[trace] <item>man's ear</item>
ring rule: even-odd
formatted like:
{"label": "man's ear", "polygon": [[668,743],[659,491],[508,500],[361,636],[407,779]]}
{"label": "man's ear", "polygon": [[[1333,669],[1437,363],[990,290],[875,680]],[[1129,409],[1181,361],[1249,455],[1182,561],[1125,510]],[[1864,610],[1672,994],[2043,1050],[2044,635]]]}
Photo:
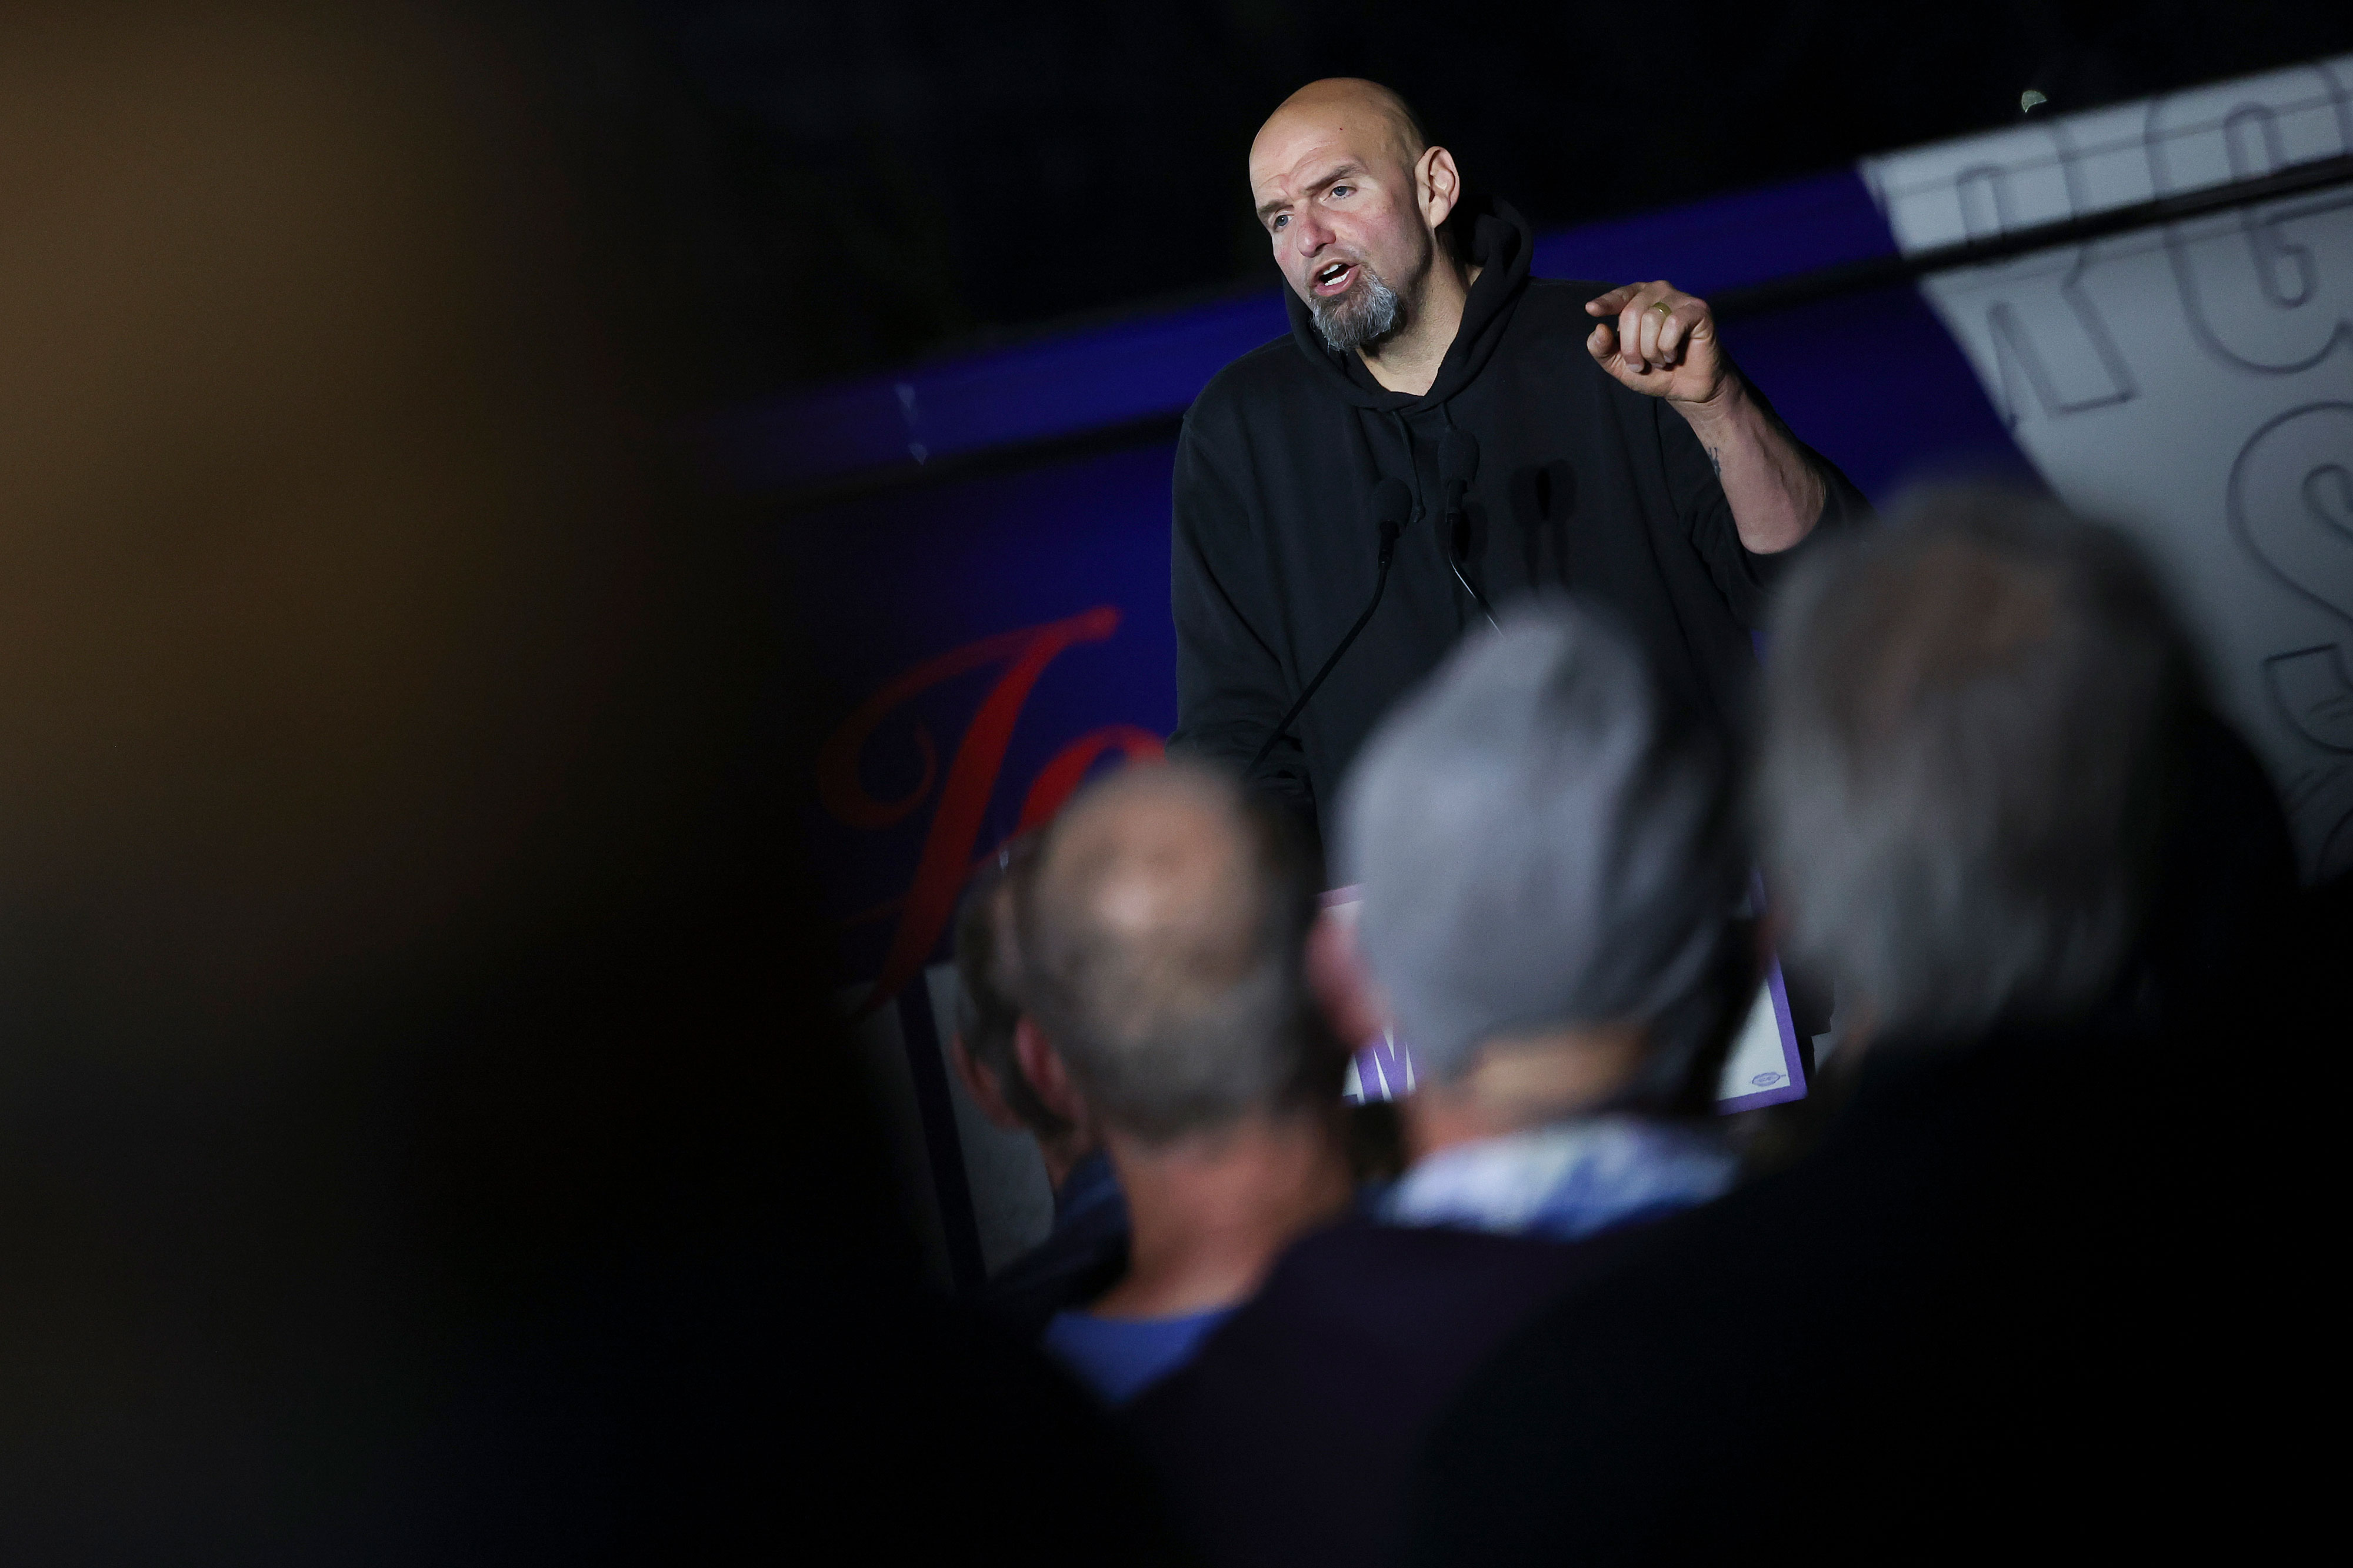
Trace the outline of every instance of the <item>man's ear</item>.
{"label": "man's ear", "polygon": [[1016,1061],[1043,1106],[1074,1125],[1083,1126],[1087,1119],[1085,1102],[1062,1058],[1026,1013],[1018,1021],[1015,1037]]}
{"label": "man's ear", "polygon": [[1352,1050],[1379,1037],[1387,1027],[1388,1008],[1377,987],[1365,969],[1355,945],[1353,925],[1327,909],[1320,913],[1309,933],[1305,956],[1305,978],[1310,991],[1336,1037]]}
{"label": "man's ear", "polygon": [[1433,233],[1443,225],[1461,199],[1462,186],[1459,171],[1450,151],[1434,145],[1424,150],[1414,167],[1414,188],[1425,225]]}
{"label": "man's ear", "polygon": [[1024,1131],[1024,1123],[1007,1100],[996,1073],[971,1055],[959,1031],[951,1037],[948,1055],[955,1074],[971,1099],[993,1125],[1007,1131]]}

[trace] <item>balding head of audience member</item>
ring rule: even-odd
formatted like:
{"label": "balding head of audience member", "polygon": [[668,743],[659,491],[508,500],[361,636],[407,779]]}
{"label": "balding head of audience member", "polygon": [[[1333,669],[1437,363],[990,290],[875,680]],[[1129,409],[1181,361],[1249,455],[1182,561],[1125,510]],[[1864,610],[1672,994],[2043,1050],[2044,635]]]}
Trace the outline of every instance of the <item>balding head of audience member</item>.
{"label": "balding head of audience member", "polygon": [[[1735,916],[1742,901],[1743,861],[1736,844],[1735,795],[1720,746],[1663,701],[1630,636],[1606,613],[1577,602],[1546,599],[1505,617],[1498,635],[1469,642],[1380,726],[1358,760],[1344,797],[1344,856],[1363,894],[1355,943],[1412,1055],[1419,1089],[1406,1104],[1409,1118],[1462,1110],[1466,1128],[1496,1133],[1608,1106],[1662,1110],[1702,1104],[1739,998],[1755,982],[1753,960]],[[1432,1130],[1421,1127],[1415,1142],[1428,1152]]]}
{"label": "balding head of audience member", "polygon": [[1220,1129],[1248,1115],[1335,1100],[1341,1065],[1303,986],[1303,944],[1316,905],[1305,864],[1279,821],[1226,775],[1193,763],[1120,772],[1077,798],[1050,829],[1022,889],[1020,932],[1028,1004],[1106,1130],[1153,1145]]}
{"label": "balding head of audience member", "polygon": [[2147,913],[2159,842],[2198,690],[2188,646],[2147,567],[2125,540],[2049,502],[1990,489],[1953,489],[1919,495],[1881,529],[1812,562],[1786,590],[1767,677],[1767,731],[1758,779],[1767,858],[1789,918],[1789,951],[1834,974],[1873,1038],[1966,1039],[1999,1024],[2047,1024],[2084,1016],[2109,998]]}

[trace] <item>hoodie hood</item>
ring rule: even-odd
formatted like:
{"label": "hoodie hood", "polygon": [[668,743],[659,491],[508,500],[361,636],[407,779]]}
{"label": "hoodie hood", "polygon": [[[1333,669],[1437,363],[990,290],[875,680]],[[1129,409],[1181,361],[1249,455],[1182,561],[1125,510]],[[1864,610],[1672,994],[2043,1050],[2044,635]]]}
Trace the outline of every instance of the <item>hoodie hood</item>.
{"label": "hoodie hood", "polygon": [[1481,270],[1466,302],[1462,320],[1430,389],[1418,397],[1380,387],[1356,354],[1335,352],[1320,338],[1308,306],[1286,282],[1284,290],[1293,342],[1303,355],[1324,373],[1329,387],[1356,406],[1385,410],[1439,405],[1455,396],[1481,373],[1501,341],[1526,283],[1533,247],[1531,227],[1516,210],[1498,200],[1474,219],[1471,257]]}

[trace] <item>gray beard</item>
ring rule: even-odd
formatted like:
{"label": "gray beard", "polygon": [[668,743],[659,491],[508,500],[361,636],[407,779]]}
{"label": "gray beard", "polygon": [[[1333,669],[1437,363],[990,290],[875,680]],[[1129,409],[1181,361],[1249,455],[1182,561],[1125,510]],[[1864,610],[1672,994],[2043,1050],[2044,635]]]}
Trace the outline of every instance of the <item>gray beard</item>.
{"label": "gray beard", "polygon": [[1403,323],[1406,312],[1402,300],[1369,266],[1359,261],[1360,283],[1338,297],[1311,301],[1311,313],[1320,336],[1333,350],[1345,353],[1359,350],[1390,336]]}

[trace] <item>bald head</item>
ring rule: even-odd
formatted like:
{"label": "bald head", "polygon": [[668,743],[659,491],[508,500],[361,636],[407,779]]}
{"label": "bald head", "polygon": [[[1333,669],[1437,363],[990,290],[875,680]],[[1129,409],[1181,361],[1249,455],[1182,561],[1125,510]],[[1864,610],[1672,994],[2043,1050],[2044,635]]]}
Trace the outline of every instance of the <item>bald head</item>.
{"label": "bald head", "polygon": [[1331,78],[1311,82],[1292,94],[1266,121],[1254,140],[1251,153],[1254,184],[1261,149],[1279,145],[1301,132],[1344,137],[1371,153],[1385,145],[1398,168],[1409,171],[1430,143],[1417,115],[1398,94],[1379,83],[1355,78]]}
{"label": "bald head", "polygon": [[1302,867],[1275,823],[1225,775],[1187,763],[1123,772],[1082,795],[1053,826],[1022,894],[1021,931],[1032,1010],[1106,1122],[1142,1138],[1163,1139],[1220,1124],[1253,1109],[1271,1108],[1297,1091],[1324,1053],[1307,1018],[1299,971],[1314,900]]}
{"label": "bald head", "polygon": [[1396,92],[1359,79],[1327,79],[1294,92],[1261,128],[1250,153],[1250,176],[1255,210],[1270,238],[1273,258],[1330,346],[1343,352],[1371,347],[1422,321],[1440,348],[1451,334],[1468,275],[1440,239],[1462,195],[1460,173],[1447,149],[1430,145],[1419,121]]}

